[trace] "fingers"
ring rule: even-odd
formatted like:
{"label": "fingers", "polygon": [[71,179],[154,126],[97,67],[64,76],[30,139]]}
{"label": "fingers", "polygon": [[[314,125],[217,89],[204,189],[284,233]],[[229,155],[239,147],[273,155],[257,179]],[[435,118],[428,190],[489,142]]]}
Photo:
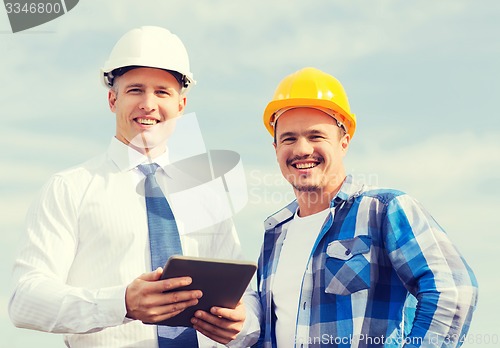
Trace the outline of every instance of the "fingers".
{"label": "fingers", "polygon": [[152,291],[167,291],[189,285],[192,283],[192,278],[188,277],[182,277],[165,279],[157,282],[160,278],[164,270],[159,266],[155,271],[149,272],[143,274],[136,279],[141,280],[148,282],[156,282],[153,284],[157,285],[157,288],[152,288]]}
{"label": "fingers", "polygon": [[190,291],[176,291],[169,293],[163,293],[147,296],[142,298],[139,308],[134,308],[135,319],[139,319],[145,323],[155,323],[172,317],[189,307],[196,305],[199,299],[202,295],[201,291],[195,290]]}
{"label": "fingers", "polygon": [[142,321],[147,324],[153,324],[173,317],[177,315],[183,311],[187,308],[195,305],[198,303],[198,299],[191,299],[191,300],[172,303],[163,306],[159,306],[152,308],[147,317]]}
{"label": "fingers", "polygon": [[[144,305],[151,307],[160,307],[173,306],[180,303],[189,302],[193,300],[197,300],[202,297],[202,292],[198,290],[189,290],[187,291],[174,291],[166,293],[159,293],[151,295],[144,299]],[[174,309],[180,309],[179,307]]]}
{"label": "fingers", "polygon": [[245,311],[239,307],[241,303],[239,303],[237,307],[235,309],[231,309],[218,307],[213,307],[209,310],[214,316],[221,317],[230,321],[237,322],[246,320],[245,319]]}
{"label": "fingers", "polygon": [[125,301],[127,312],[127,317],[134,319],[140,320],[146,323],[153,323],[167,319],[176,315],[186,308],[197,304],[202,295],[200,290],[176,290],[192,283],[191,277],[183,277],[167,279],[158,281],[163,269],[159,268],[155,271],[143,274],[134,280],[127,288],[125,294]]}
{"label": "fingers", "polygon": [[162,280],[154,283],[158,285],[158,289],[162,292],[169,291],[189,285],[192,283],[192,278],[188,277],[181,277],[177,278],[173,278]]}
{"label": "fingers", "polygon": [[137,278],[146,281],[155,281],[159,279],[160,278],[163,271],[161,267],[158,267],[157,269],[151,272],[148,272],[141,275]]}
{"label": "fingers", "polygon": [[135,282],[139,282],[141,281],[149,283],[151,292],[167,291],[186,286],[192,284],[192,279],[189,277],[185,277],[171,278],[158,281],[163,273],[163,269],[159,266],[155,271],[149,272],[143,274],[136,278]]}
{"label": "fingers", "polygon": [[218,307],[212,307],[209,313],[202,311],[195,311],[195,318],[192,318],[193,327],[200,332],[213,340],[223,344],[226,344],[236,338],[236,337],[242,329],[245,319],[245,306],[240,302],[235,309],[222,308]]}
{"label": "fingers", "polygon": [[[235,330],[228,331],[227,329],[222,329],[219,325],[229,326],[230,324],[226,320],[214,317],[207,313],[202,311],[197,311],[191,321],[194,329],[195,329],[204,335],[217,342],[223,344],[227,344],[235,338],[239,331]],[[218,325],[214,325],[217,321]],[[219,321],[215,320],[219,319]]]}
{"label": "fingers", "polygon": [[[232,337],[227,337],[225,334],[226,332],[222,330],[215,329],[212,327],[207,327],[205,323],[199,319],[198,323],[200,324],[195,324],[194,323],[193,328],[200,332],[200,333],[213,340],[224,345],[225,345],[232,341],[236,336]],[[225,335],[223,336],[219,335],[216,333],[221,333]],[[192,320],[196,321],[196,318]]]}

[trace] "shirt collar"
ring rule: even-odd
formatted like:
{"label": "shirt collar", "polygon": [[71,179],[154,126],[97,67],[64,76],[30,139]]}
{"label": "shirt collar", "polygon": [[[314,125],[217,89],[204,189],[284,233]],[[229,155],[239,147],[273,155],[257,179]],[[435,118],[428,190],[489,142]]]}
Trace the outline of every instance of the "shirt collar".
{"label": "shirt collar", "polygon": [[352,197],[357,197],[362,190],[362,185],[354,183],[352,175],[347,175],[340,189],[332,201],[330,205],[332,208],[344,201],[348,200]]}
{"label": "shirt collar", "polygon": [[[132,169],[143,163],[151,163],[151,159],[129,146],[120,141],[115,137],[113,137],[108,148],[108,154],[111,160],[116,164],[120,171],[124,172]],[[164,168],[170,163],[169,158],[168,151],[165,151],[163,154],[153,159],[153,162]]]}
{"label": "shirt collar", "polygon": [[[357,197],[361,192],[364,186],[354,183],[352,175],[347,175],[342,184],[340,189],[336,195],[332,200],[330,204],[330,208],[334,208],[339,205],[343,202],[348,200],[352,197]],[[289,220],[293,215],[298,207],[297,201],[295,200],[286,206],[286,207],[275,213],[266,219],[264,224],[266,230],[274,229],[277,225]]]}

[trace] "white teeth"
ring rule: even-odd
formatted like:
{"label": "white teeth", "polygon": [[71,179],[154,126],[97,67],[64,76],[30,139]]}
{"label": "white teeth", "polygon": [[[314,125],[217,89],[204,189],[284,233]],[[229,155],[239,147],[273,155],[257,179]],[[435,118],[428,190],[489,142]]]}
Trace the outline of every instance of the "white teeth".
{"label": "white teeth", "polygon": [[138,118],[135,120],[139,123],[146,125],[155,125],[158,121],[154,119]]}
{"label": "white teeth", "polygon": [[296,168],[301,169],[306,169],[311,168],[316,166],[316,163],[298,163],[294,166],[296,166]]}

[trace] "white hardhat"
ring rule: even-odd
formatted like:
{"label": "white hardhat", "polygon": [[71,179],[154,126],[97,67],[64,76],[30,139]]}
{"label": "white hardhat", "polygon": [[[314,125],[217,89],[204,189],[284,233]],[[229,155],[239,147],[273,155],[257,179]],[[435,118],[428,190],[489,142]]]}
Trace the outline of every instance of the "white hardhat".
{"label": "white hardhat", "polygon": [[191,85],[196,83],[190,70],[189,59],[187,52],[182,42],[177,36],[166,29],[154,26],[144,26],[139,28],[133,29],[123,35],[114,46],[108,59],[101,70],[102,81],[106,87],[112,87],[114,78],[123,74],[131,68],[138,67],[149,67],[163,69],[174,73],[173,75],[178,79],[185,92]]}

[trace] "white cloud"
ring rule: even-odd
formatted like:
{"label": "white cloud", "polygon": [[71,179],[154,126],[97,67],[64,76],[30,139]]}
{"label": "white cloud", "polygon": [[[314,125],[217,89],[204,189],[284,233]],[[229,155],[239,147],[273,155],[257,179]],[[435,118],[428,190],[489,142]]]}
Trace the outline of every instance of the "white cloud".
{"label": "white cloud", "polygon": [[[351,152],[348,156],[353,157],[350,164],[357,169],[366,170],[374,170],[394,179],[408,187],[416,190],[423,189],[419,186],[420,182],[427,183],[435,181],[442,183],[439,187],[433,187],[439,194],[443,191],[448,191],[458,185],[467,183],[474,185],[473,178],[476,182],[483,176],[499,175],[493,170],[500,169],[500,159],[497,154],[500,148],[500,134],[496,131],[492,131],[481,134],[470,131],[465,131],[454,133],[443,133],[426,138],[412,144],[400,140],[393,141],[390,135],[397,131],[387,130],[385,131],[373,131],[374,136],[370,136],[365,134],[366,138],[355,137],[351,145],[356,146],[359,153]],[[409,134],[412,130],[398,130],[403,134]],[[416,176],[419,180],[415,181]]]}
{"label": "white cloud", "polygon": [[2,182],[19,183],[24,183],[39,182],[41,176],[47,178],[47,173],[53,172],[60,168],[61,163],[67,163],[74,165],[103,151],[103,145],[112,137],[111,133],[106,141],[92,141],[88,135],[72,136],[61,133],[54,133],[29,131],[18,128],[13,128],[5,127],[0,130],[0,146],[5,153],[5,164],[9,169],[0,172],[0,178]]}

